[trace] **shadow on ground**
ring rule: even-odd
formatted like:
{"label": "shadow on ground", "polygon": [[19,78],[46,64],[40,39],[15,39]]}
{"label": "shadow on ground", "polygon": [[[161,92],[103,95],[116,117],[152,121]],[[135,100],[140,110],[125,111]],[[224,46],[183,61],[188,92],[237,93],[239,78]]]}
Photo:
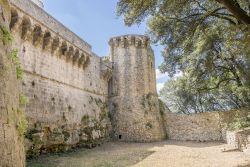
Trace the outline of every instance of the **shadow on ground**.
{"label": "shadow on ground", "polygon": [[45,155],[27,162],[27,167],[126,167],[130,166],[139,167],[212,167],[250,167],[250,157],[241,152],[232,152],[222,153],[220,150],[224,143],[217,143],[219,142],[211,143],[180,142],[171,140],[169,141],[150,143],[132,143],[112,142],[106,143],[102,146],[91,149],[79,149],[74,152],[54,155]]}
{"label": "shadow on ground", "polygon": [[38,158],[29,160],[27,162],[27,167],[124,167],[131,166],[141,161],[155,152],[150,150],[150,146],[146,147],[139,147],[144,144],[136,143],[137,144],[129,143],[111,142],[103,145],[99,147],[92,149],[79,149],[74,152],[58,154],[43,155]]}

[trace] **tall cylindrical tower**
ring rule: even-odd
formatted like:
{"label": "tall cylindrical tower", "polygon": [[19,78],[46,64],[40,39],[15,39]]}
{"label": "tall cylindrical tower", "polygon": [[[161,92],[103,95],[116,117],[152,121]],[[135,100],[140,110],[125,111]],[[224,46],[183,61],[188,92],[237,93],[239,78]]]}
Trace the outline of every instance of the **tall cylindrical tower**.
{"label": "tall cylindrical tower", "polygon": [[155,68],[154,55],[150,43],[149,38],[145,36],[135,35],[126,35],[117,37],[111,38],[109,43],[111,48],[111,59],[113,63],[113,76],[111,81],[110,102],[111,100],[110,106],[114,137],[124,141],[134,141],[143,142],[156,141],[166,138],[161,115],[159,111],[159,106],[156,88],[156,83]]}
{"label": "tall cylindrical tower", "polygon": [[33,2],[38,6],[41,8],[43,8],[44,7],[43,2],[43,0],[32,0],[32,2]]}

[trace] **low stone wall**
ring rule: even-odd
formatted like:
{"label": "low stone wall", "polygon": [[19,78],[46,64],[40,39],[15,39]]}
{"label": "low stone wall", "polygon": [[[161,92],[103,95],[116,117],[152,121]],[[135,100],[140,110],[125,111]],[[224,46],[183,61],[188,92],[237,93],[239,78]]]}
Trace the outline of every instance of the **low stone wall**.
{"label": "low stone wall", "polygon": [[197,114],[185,115],[184,114],[166,113],[164,114],[165,124],[166,129],[168,138],[171,139],[175,140],[192,141],[217,141],[226,140],[226,131],[227,127],[234,119],[234,117],[239,116],[246,116],[246,111],[232,110],[234,111],[222,112],[210,112]]}
{"label": "low stone wall", "polygon": [[226,134],[226,140],[227,144],[230,149],[237,149],[244,152],[248,154],[250,154],[250,128],[247,128],[245,129],[233,131],[227,131]]}

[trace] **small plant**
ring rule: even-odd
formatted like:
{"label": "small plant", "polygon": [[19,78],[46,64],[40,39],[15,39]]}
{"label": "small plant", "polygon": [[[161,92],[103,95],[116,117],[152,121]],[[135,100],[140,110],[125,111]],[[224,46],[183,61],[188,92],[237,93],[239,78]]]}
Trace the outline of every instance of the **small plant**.
{"label": "small plant", "polygon": [[25,106],[28,102],[28,99],[25,95],[21,94],[19,96],[19,103],[21,106]]}
{"label": "small plant", "polygon": [[18,57],[18,51],[19,50],[15,49],[11,51],[10,56],[10,57],[12,61],[16,67],[16,71],[17,79],[22,79],[23,77],[23,73],[24,73],[21,67],[21,65],[20,61]]}
{"label": "small plant", "polygon": [[19,119],[18,126],[17,124],[17,129],[19,133],[19,134],[22,138],[25,134],[28,126],[28,121],[27,123],[26,117],[24,111],[23,111],[20,109],[18,109]]}
{"label": "small plant", "polygon": [[12,42],[13,40],[13,38],[11,34],[6,27],[2,26],[0,26],[1,34],[2,38],[1,36],[3,44],[6,45]]}

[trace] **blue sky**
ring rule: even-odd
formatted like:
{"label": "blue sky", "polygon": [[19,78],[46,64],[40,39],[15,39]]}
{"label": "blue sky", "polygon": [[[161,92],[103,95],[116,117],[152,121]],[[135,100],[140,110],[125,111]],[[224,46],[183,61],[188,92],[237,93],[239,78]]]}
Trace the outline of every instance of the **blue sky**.
{"label": "blue sky", "polygon": [[[117,17],[115,12],[116,8],[116,4],[118,0],[109,0],[105,1],[101,0],[44,0],[44,9],[50,14],[82,38],[92,46],[93,50],[97,55],[102,56],[106,56],[109,54],[109,50],[108,41],[111,37],[120,35],[129,34],[145,34],[146,30],[147,30],[145,22],[140,25],[135,25],[131,27],[125,26],[122,17]],[[159,90],[163,85],[163,84],[168,78],[166,74],[162,74],[156,69],[157,79],[157,85]],[[152,45],[155,52],[156,62],[156,68],[162,63],[162,58],[160,52],[162,48],[161,46],[156,46]]]}

